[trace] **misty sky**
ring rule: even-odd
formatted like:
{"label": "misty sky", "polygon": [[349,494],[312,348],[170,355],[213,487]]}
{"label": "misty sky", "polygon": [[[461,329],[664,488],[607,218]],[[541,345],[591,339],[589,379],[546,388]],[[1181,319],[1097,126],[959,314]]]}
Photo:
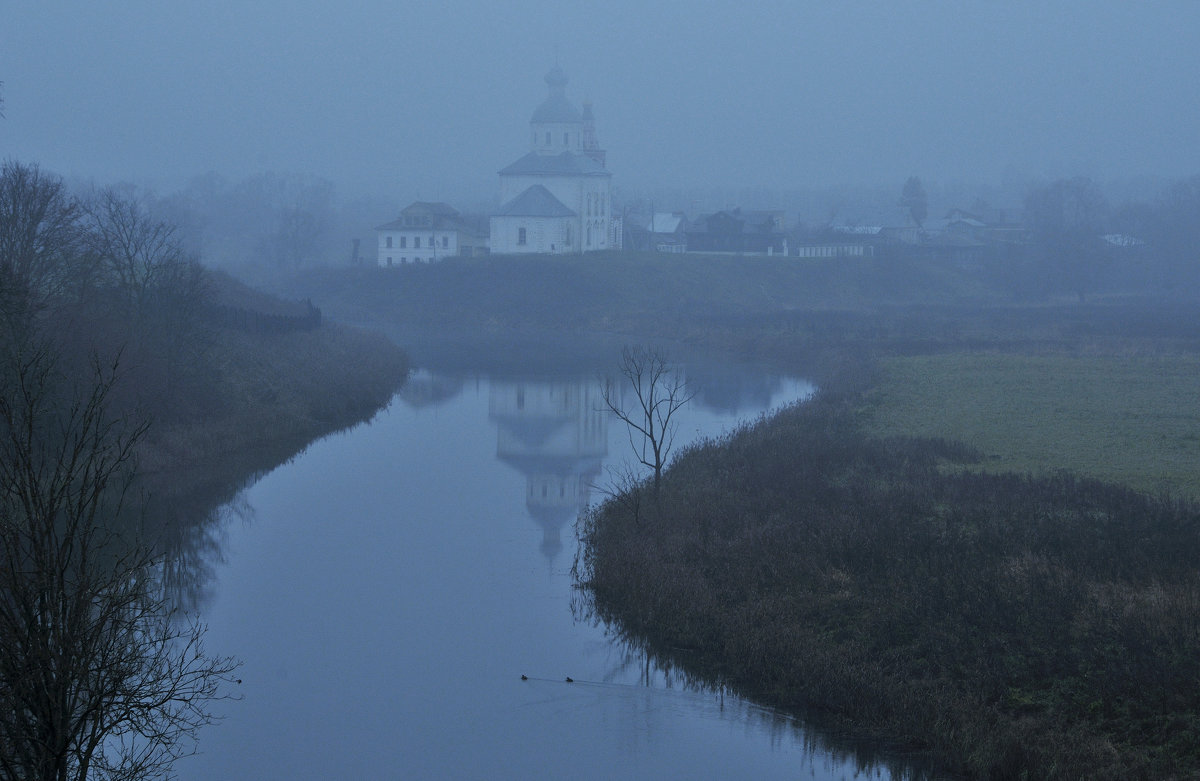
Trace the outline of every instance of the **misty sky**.
{"label": "misty sky", "polygon": [[343,195],[368,193],[410,198],[484,201],[498,197],[497,171],[527,151],[529,116],[545,95],[544,74],[557,60],[570,78],[569,98],[594,101],[598,132],[618,189],[713,186],[794,189],[837,184],[887,184],[915,173],[932,182],[1089,174],[1103,180],[1145,174],[1171,177],[1200,173],[1200,2],[965,0],[938,2],[865,2],[621,0],[575,4],[517,0],[373,0],[344,4],[309,0],[166,3],[146,0],[106,3],[11,0],[0,16],[0,67],[6,119],[0,121],[0,157],[34,161],[63,176],[177,187],[194,175],[212,170],[234,179],[264,170],[317,174],[334,180]]}

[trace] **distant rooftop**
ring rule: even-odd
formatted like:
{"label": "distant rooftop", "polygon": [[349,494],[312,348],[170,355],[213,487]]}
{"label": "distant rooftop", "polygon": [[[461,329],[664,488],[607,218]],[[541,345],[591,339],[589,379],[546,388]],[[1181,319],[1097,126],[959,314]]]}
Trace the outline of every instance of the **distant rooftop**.
{"label": "distant rooftop", "polygon": [[607,171],[602,164],[586,156],[565,151],[557,155],[541,155],[535,152],[529,153],[499,172],[500,175],[584,175],[611,176],[611,172]]}

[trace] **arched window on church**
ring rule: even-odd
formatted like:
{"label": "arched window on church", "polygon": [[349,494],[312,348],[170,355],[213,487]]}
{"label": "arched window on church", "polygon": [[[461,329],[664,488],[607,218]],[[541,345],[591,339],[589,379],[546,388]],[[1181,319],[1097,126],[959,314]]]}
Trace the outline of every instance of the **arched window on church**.
{"label": "arched window on church", "polygon": [[587,227],[586,238],[586,245],[591,247],[592,241],[592,227],[590,223]]}

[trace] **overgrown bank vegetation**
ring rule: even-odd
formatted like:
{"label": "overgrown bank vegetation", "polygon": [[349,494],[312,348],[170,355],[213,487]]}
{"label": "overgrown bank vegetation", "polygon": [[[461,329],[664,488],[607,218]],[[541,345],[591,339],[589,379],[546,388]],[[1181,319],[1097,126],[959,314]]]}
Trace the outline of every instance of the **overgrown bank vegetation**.
{"label": "overgrown bank vegetation", "polygon": [[947,770],[978,778],[1158,778],[1190,776],[1200,764],[1200,660],[1194,651],[1200,639],[1200,507],[1185,502],[1154,499],[1123,487],[1060,474],[1038,478],[973,471],[981,453],[941,439],[873,438],[864,433],[848,399],[824,397],[680,454],[664,478],[657,501],[643,500],[638,521],[620,501],[609,501],[581,519],[578,575],[594,599],[595,610],[655,655],[670,657],[770,704],[821,712],[834,723],[933,755]]}
{"label": "overgrown bank vegetation", "polygon": [[[181,518],[162,502],[151,504],[143,491],[178,487],[195,478],[166,468],[204,463],[266,445],[275,459],[281,441],[294,452],[316,437],[369,416],[389,399],[408,369],[403,353],[383,340],[323,324],[313,305],[271,304],[227,278],[215,276],[182,251],[169,224],[153,219],[144,204],[125,190],[107,189],[80,199],[38,168],[5,161],[0,167],[0,779],[169,777],[176,761],[194,750],[200,730],[220,717],[214,706],[232,696],[238,660],[211,654],[204,649],[205,625],[172,596],[204,589],[206,518]],[[155,482],[134,480],[148,469],[160,470]]]}
{"label": "overgrown bank vegetation", "polygon": [[145,467],[157,469],[198,461],[277,441],[304,442],[366,418],[389,400],[408,370],[404,352],[383,338],[324,322],[311,302],[286,302],[252,290],[224,274],[212,272],[186,252],[174,226],[156,216],[147,200],[131,187],[113,187],[81,194],[70,193],[60,179],[33,166],[6,161],[0,169],[0,347],[6,371],[34,350],[49,350],[65,383],[88,383],[95,361],[118,366],[108,397],[114,412],[144,418],[153,423],[139,445]]}

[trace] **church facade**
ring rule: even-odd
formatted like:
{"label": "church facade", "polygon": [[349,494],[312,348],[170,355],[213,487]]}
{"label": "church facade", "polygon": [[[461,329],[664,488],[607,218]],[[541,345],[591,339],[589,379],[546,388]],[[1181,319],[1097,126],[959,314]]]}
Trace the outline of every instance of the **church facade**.
{"label": "church facade", "polygon": [[490,218],[490,249],[493,254],[565,254],[614,249],[614,221],[611,211],[611,173],[606,169],[606,154],[599,146],[590,104],[585,103],[581,112],[566,97],[567,78],[557,65],[545,77],[549,95],[534,112],[530,122],[530,151],[499,172],[501,206]]}

